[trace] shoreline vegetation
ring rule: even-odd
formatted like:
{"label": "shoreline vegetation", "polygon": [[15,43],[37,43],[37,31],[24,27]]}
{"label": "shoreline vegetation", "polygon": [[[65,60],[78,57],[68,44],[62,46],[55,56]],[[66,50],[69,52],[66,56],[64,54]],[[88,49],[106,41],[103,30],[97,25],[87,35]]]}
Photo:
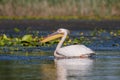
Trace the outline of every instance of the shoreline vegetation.
{"label": "shoreline vegetation", "polygon": [[0,19],[64,19],[62,20],[76,19],[99,20],[105,19],[110,20],[120,20],[120,0],[68,0],[70,1],[66,0],[0,0]]}

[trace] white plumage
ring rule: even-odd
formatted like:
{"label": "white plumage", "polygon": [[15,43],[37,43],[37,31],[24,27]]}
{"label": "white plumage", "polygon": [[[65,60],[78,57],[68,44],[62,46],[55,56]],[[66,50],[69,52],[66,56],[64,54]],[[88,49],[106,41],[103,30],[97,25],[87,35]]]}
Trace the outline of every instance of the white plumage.
{"label": "white plumage", "polygon": [[57,50],[56,52],[62,55],[66,56],[70,56],[70,57],[74,56],[78,56],[86,54],[89,55],[90,53],[94,53],[94,51],[93,51],[89,48],[85,47],[87,46],[81,45],[72,45],[64,47],[63,47]]}

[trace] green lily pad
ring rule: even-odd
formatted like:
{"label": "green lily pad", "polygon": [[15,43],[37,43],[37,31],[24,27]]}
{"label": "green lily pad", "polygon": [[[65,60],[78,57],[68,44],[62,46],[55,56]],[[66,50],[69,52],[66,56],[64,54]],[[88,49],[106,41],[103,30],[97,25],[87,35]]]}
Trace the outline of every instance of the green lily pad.
{"label": "green lily pad", "polygon": [[4,40],[0,40],[0,46],[4,46],[5,45]]}
{"label": "green lily pad", "polygon": [[8,40],[10,39],[6,36],[8,35],[3,34],[2,39],[4,40]]}
{"label": "green lily pad", "polygon": [[16,32],[20,32],[20,29],[16,28],[14,28],[15,33]]}
{"label": "green lily pad", "polygon": [[25,35],[22,37],[22,41],[29,42],[33,41],[32,40],[32,35]]}

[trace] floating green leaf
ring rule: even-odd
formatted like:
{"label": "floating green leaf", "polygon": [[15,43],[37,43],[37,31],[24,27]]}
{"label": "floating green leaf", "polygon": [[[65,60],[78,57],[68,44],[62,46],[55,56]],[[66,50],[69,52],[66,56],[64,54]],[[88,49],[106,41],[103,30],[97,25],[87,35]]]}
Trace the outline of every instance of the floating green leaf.
{"label": "floating green leaf", "polygon": [[16,28],[14,28],[15,33],[16,32],[20,32],[20,29]]}
{"label": "floating green leaf", "polygon": [[4,34],[3,33],[2,39],[5,40],[9,40],[9,38]]}
{"label": "floating green leaf", "polygon": [[32,40],[32,35],[25,35],[22,37],[22,41],[29,42],[33,41]]}
{"label": "floating green leaf", "polygon": [[4,46],[5,44],[3,40],[0,40],[0,46]]}

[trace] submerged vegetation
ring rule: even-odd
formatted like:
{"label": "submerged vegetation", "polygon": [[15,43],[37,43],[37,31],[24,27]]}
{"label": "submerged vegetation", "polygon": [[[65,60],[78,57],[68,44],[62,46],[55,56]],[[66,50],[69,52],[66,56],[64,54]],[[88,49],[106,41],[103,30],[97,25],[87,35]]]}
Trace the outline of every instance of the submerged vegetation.
{"label": "submerged vegetation", "polygon": [[120,19],[120,0],[0,0],[0,18],[3,19],[21,19],[25,18],[30,19],[82,19],[80,18],[85,19]]}

